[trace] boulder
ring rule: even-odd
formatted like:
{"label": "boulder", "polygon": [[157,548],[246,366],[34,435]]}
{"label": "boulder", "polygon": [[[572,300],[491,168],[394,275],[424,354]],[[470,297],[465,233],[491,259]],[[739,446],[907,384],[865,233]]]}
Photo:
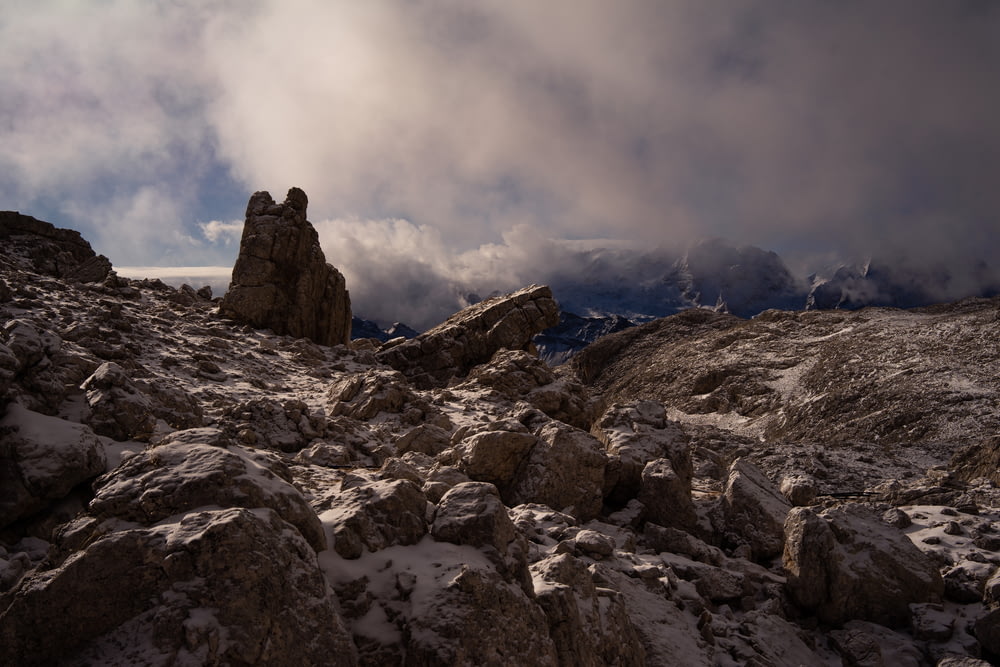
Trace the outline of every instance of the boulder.
{"label": "boulder", "polygon": [[106,465],[105,452],[97,437],[89,427],[30,411],[17,404],[11,404],[0,424],[0,528],[36,512],[64,497],[76,486],[103,473]]}
{"label": "boulder", "polygon": [[0,611],[0,663],[9,665],[90,664],[310,664],[353,665],[357,662],[355,650],[311,546],[273,510],[233,508],[192,513],[148,527],[129,528],[105,534],[68,558],[59,567],[26,575]]}
{"label": "boulder", "polygon": [[628,404],[616,404],[609,408],[590,431],[604,444],[610,459],[606,489],[607,501],[614,506],[624,506],[629,500],[638,497],[643,481],[643,471],[647,464],[657,459],[668,459],[679,483],[686,488],[686,495],[690,495],[693,472],[692,454],[689,439],[677,423],[667,421],[663,404],[653,401],[639,401]]}
{"label": "boulder", "polygon": [[411,545],[417,543],[428,531],[426,496],[414,482],[405,479],[375,480],[356,474],[348,474],[342,481],[340,490],[329,498],[329,507],[320,516],[324,523],[332,526],[333,548],[342,558],[357,559],[367,550],[374,552],[393,545]]}
{"label": "boulder", "polygon": [[535,355],[520,349],[502,349],[495,353],[488,363],[474,367],[468,374],[468,381],[491,388],[506,399],[514,402],[523,401],[554,419],[565,422],[579,428],[588,428],[591,420],[589,395],[585,387],[570,377],[558,375],[543,361]]}
{"label": "boulder", "polygon": [[507,512],[494,485],[482,482],[464,482],[453,487],[440,499],[430,532],[436,540],[480,548],[496,566],[501,575],[520,582],[527,593],[531,594],[533,590],[527,564],[527,542],[517,531]]}
{"label": "boulder", "polygon": [[283,204],[276,204],[268,192],[257,192],[249,200],[239,254],[234,267],[230,285],[220,304],[220,312],[225,316],[258,328],[269,328],[277,334],[310,339],[322,345],[346,344],[350,341],[351,319],[350,301],[343,275],[327,262],[319,243],[318,234],[306,218],[307,197],[301,189],[291,187]]}
{"label": "boulder", "polygon": [[787,589],[792,599],[806,611],[815,612],[822,622],[838,625],[852,619],[867,620],[894,627],[909,623],[912,603],[939,601],[944,593],[944,584],[936,564],[915,546],[902,532],[891,529],[869,510],[860,505],[844,505],[818,513],[809,508],[793,508],[788,514],[785,525],[784,566],[787,573]]}
{"label": "boulder", "polygon": [[134,439],[144,441],[149,439],[156,427],[156,419],[153,413],[154,407],[148,396],[140,391],[122,367],[113,362],[105,362],[89,377],[82,384],[91,412],[86,418],[87,423],[99,434],[107,436],[119,441]]}
{"label": "boulder", "polygon": [[266,456],[235,447],[230,450],[207,444],[174,441],[139,453],[126,459],[114,470],[95,482],[96,493],[89,507],[91,514],[100,519],[116,518],[151,525],[168,517],[210,506],[256,508],[269,508],[298,530],[316,552],[326,548],[325,534],[318,518],[297,488],[273,472]]}
{"label": "boulder", "polygon": [[645,650],[637,632],[631,621],[624,597],[616,591],[596,586],[587,563],[569,554],[552,554],[531,566],[532,573],[536,583],[536,598],[548,621],[548,629],[556,648],[560,665],[596,667],[604,665],[646,665]]}
{"label": "boulder", "polygon": [[533,336],[558,322],[559,309],[548,287],[533,285],[513,293],[485,300],[456,313],[443,323],[416,337],[380,351],[376,354],[378,360],[400,371],[410,378],[419,389],[445,385],[453,377],[465,377],[473,367],[488,362],[500,349],[517,350],[530,349]]}
{"label": "boulder", "polygon": [[537,437],[530,433],[518,423],[513,422],[523,430],[508,430],[504,428],[479,432],[465,438],[455,446],[454,452],[458,459],[455,465],[473,480],[488,482],[497,486],[502,493],[508,490],[522,465],[538,441]]}
{"label": "boulder", "polygon": [[414,397],[404,374],[384,368],[375,368],[343,375],[333,382],[327,393],[331,415],[336,416],[342,415],[361,420],[368,420],[376,416],[381,412],[394,413],[401,413],[406,403]]}
{"label": "boulder", "polygon": [[687,530],[693,529],[698,521],[691,495],[690,477],[684,478],[676,472],[671,461],[665,458],[658,458],[647,463],[641,473],[641,485],[638,499],[645,507],[647,519],[659,525]]}
{"label": "boulder", "polygon": [[784,523],[791,505],[761,470],[747,460],[741,458],[732,463],[719,507],[725,532],[737,542],[749,545],[752,559],[760,561],[772,558],[782,553],[784,541]]}
{"label": "boulder", "polygon": [[559,422],[550,421],[541,426],[535,433],[538,439],[526,461],[519,469],[504,498],[509,506],[525,503],[539,503],[572,515],[583,522],[599,515],[602,505],[604,474],[607,458],[600,443],[588,433]]}

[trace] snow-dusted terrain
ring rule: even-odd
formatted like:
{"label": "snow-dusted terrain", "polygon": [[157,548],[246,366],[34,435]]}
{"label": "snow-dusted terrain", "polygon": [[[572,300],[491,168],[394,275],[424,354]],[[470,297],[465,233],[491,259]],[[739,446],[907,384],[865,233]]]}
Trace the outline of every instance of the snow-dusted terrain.
{"label": "snow-dusted terrain", "polygon": [[32,250],[54,240],[6,237],[0,256],[0,485],[0,664],[663,665],[976,665],[1000,655],[1000,495],[997,491],[1000,301],[978,300],[923,311],[769,312],[752,320],[699,309],[613,334],[556,371],[524,350],[497,349],[490,360],[437,385],[421,388],[369,340],[329,348],[222,319],[209,291],[107,276],[86,283],[67,277],[80,258],[47,264]]}

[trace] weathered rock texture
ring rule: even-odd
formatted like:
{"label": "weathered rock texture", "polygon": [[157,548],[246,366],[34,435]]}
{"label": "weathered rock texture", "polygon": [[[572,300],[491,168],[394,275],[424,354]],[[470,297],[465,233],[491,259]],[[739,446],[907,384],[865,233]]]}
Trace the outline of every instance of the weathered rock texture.
{"label": "weathered rock texture", "polygon": [[474,366],[488,362],[496,352],[502,349],[515,350],[529,349],[534,335],[558,323],[559,309],[548,287],[533,285],[510,294],[485,300],[458,312],[443,323],[413,339],[377,353],[378,359],[404,373],[419,387],[425,388],[446,383],[451,377],[464,377]]}
{"label": "weathered rock texture", "polygon": [[944,590],[942,579],[933,561],[923,553],[901,532],[886,531],[883,524],[865,508],[846,505],[817,514],[811,508],[794,508],[788,514],[785,524],[784,564],[788,574],[788,590],[794,601],[806,610],[815,611],[820,620],[832,624],[841,624],[851,619],[869,620],[894,627],[909,622],[912,603],[940,600]]}
{"label": "weathered rock texture", "polygon": [[350,339],[351,307],[344,277],[337,269],[327,263],[315,230],[306,217],[307,197],[301,189],[291,188],[283,204],[276,204],[268,192],[257,192],[250,199],[239,253],[229,288],[220,305],[223,315],[259,328],[268,328],[280,335],[308,338],[323,345],[347,343]]}
{"label": "weathered rock texture", "polygon": [[0,242],[8,246],[8,252],[13,251],[31,262],[35,270],[58,278],[85,283],[103,280],[111,272],[112,266],[107,257],[95,253],[90,244],[77,231],[58,228],[49,223],[12,211],[0,211]]}

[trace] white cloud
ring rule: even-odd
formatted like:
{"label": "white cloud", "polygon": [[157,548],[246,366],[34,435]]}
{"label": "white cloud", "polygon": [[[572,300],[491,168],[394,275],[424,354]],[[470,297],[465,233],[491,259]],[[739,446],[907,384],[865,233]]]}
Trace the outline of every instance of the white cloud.
{"label": "white cloud", "polygon": [[211,243],[221,243],[227,246],[240,240],[244,224],[244,221],[239,220],[226,222],[217,220],[213,220],[207,223],[198,223],[203,235]]}

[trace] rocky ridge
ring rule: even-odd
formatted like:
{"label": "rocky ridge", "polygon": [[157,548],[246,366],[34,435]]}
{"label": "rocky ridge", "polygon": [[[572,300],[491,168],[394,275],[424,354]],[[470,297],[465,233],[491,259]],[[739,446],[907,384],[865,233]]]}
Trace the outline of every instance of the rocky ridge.
{"label": "rocky ridge", "polygon": [[[0,264],[0,398],[0,546],[0,662],[7,664],[343,664],[704,665],[979,664],[1000,655],[1000,515],[995,473],[996,301],[975,301],[915,313],[887,310],[770,314],[751,320],[697,310],[613,335],[558,371],[533,356],[526,341],[550,321],[551,294],[537,286],[457,316],[402,355],[400,343],[329,346],[244,325],[225,317],[207,292],[115,277],[84,283],[57,277],[20,247],[5,246]],[[916,419],[891,419],[912,406]]]}

